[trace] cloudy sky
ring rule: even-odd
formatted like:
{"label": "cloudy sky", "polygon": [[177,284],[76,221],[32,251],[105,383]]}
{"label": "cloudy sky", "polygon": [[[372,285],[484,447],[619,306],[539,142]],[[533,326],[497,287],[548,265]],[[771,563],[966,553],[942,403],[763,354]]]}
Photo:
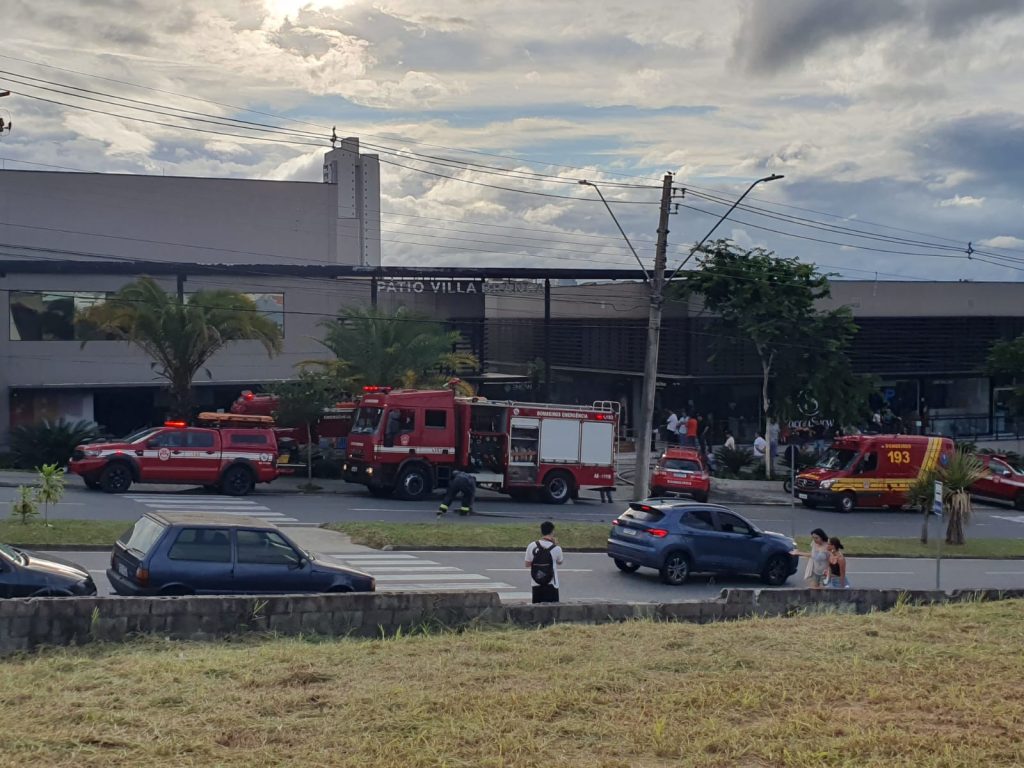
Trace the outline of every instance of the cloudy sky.
{"label": "cloudy sky", "polygon": [[[14,93],[0,101],[0,115],[15,125],[0,141],[2,167],[284,179],[319,181],[323,147],[333,125],[340,136],[357,136],[382,159],[383,252],[386,263],[627,266],[633,262],[606,211],[578,179],[598,180],[645,261],[652,259],[660,177],[669,170],[686,193],[670,225],[673,258],[700,237],[751,181],[774,172],[787,178],[759,187],[718,233],[739,242],[801,257],[848,277],[1022,280],[1024,270],[1024,0],[656,0],[608,1],[346,0],[4,0],[0,84]],[[260,134],[201,121],[229,117],[276,126],[285,132]]]}

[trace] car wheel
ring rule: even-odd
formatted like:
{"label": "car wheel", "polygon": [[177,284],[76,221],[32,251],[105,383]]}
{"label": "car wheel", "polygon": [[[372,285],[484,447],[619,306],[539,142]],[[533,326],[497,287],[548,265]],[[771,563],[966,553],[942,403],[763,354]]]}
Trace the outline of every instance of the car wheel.
{"label": "car wheel", "polygon": [[406,500],[420,500],[427,497],[431,490],[431,480],[426,470],[419,466],[408,467],[400,474],[396,486],[396,491],[399,498]]}
{"label": "car wheel", "polygon": [[771,586],[780,586],[786,582],[789,576],[789,559],[783,555],[775,555],[769,559],[762,573],[761,577],[764,582]]}
{"label": "car wheel", "polygon": [[390,498],[393,492],[393,489],[389,487],[368,486],[368,489],[371,495],[377,498]]}
{"label": "car wheel", "polygon": [[99,480],[99,484],[103,491],[109,493],[122,493],[128,490],[132,483],[132,473],[129,466],[121,462],[116,462],[107,465],[100,474]]}
{"label": "car wheel", "polygon": [[235,466],[229,468],[222,477],[220,486],[223,493],[232,496],[245,496],[254,488],[254,478],[252,472],[248,467],[242,466]]}
{"label": "car wheel", "polygon": [[783,488],[784,492],[788,495],[792,495],[793,490],[793,486],[792,482],[790,478],[783,479]]}
{"label": "car wheel", "polygon": [[662,581],[668,584],[676,586],[681,585],[687,580],[690,572],[690,564],[686,554],[679,552],[673,552],[667,556],[660,570],[660,574]]}
{"label": "car wheel", "polygon": [[852,491],[847,491],[840,496],[836,504],[838,511],[845,513],[852,513],[856,508],[856,496]]}
{"label": "car wheel", "polygon": [[1021,491],[1016,497],[1014,501],[1014,507],[1019,510],[1024,510],[1024,491]]}
{"label": "car wheel", "polygon": [[616,567],[621,571],[627,573],[632,573],[638,570],[640,565],[634,562],[616,558],[613,560]]}
{"label": "car wheel", "polygon": [[549,504],[563,504],[572,496],[573,484],[571,476],[563,472],[551,472],[545,479],[542,493],[544,501]]}
{"label": "car wheel", "polygon": [[96,477],[83,477],[83,480],[86,487],[91,490],[97,490],[101,489],[101,485],[99,481]]}

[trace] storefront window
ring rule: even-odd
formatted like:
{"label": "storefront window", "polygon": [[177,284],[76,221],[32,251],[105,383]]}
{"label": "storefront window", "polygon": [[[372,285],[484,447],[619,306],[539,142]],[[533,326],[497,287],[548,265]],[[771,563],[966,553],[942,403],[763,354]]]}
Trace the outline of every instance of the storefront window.
{"label": "storefront window", "polygon": [[80,313],[106,298],[106,294],[98,292],[31,292],[11,291],[9,300],[10,314],[10,341],[78,341],[93,340],[104,337],[97,334],[95,326],[80,321]]}

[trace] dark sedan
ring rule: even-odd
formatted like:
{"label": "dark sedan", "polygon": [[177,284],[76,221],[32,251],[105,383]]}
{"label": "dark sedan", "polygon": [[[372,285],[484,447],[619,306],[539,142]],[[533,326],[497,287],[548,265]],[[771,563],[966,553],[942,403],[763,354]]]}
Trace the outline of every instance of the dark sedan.
{"label": "dark sedan", "polygon": [[325,561],[301,549],[275,526],[261,519],[223,514],[147,513],[117,540],[111,555],[111,566],[106,572],[113,589],[120,595],[252,594],[319,592],[370,592],[375,590],[375,580],[370,575]]}
{"label": "dark sedan", "polygon": [[652,499],[645,502],[631,503],[628,509],[614,521],[607,544],[608,554],[622,572],[633,572],[642,566],[657,569],[666,584],[683,584],[692,572],[751,574],[774,586],[782,585],[797,569],[798,559],[794,540],[781,534],[764,531],[738,514],[722,506],[682,501]]}
{"label": "dark sedan", "polygon": [[88,571],[75,563],[53,556],[40,554],[0,543],[0,597],[73,596],[96,595],[96,587]]}

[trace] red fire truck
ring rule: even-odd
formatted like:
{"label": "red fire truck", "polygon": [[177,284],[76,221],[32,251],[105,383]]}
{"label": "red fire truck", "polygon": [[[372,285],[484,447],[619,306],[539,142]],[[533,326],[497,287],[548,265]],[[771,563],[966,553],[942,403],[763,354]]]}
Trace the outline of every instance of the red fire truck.
{"label": "red fire truck", "polygon": [[453,469],[473,473],[479,486],[524,498],[537,493],[548,503],[560,504],[576,496],[582,487],[607,488],[615,485],[615,447],[617,418],[612,406],[603,404],[591,406],[537,404],[456,396],[452,390],[400,390],[365,393],[351,430],[343,472],[347,481],[366,485],[374,495],[414,500],[427,497],[433,489],[446,486]]}
{"label": "red fire truck", "polygon": [[[325,409],[321,417],[312,427],[312,438],[315,444],[322,439],[328,440],[333,447],[344,450],[357,406],[356,402],[338,402],[333,406]],[[278,397],[270,394],[257,394],[245,389],[231,407],[231,413],[273,416],[278,407]],[[304,428],[274,427],[279,441],[291,439],[293,447],[306,444],[307,436]]]}

